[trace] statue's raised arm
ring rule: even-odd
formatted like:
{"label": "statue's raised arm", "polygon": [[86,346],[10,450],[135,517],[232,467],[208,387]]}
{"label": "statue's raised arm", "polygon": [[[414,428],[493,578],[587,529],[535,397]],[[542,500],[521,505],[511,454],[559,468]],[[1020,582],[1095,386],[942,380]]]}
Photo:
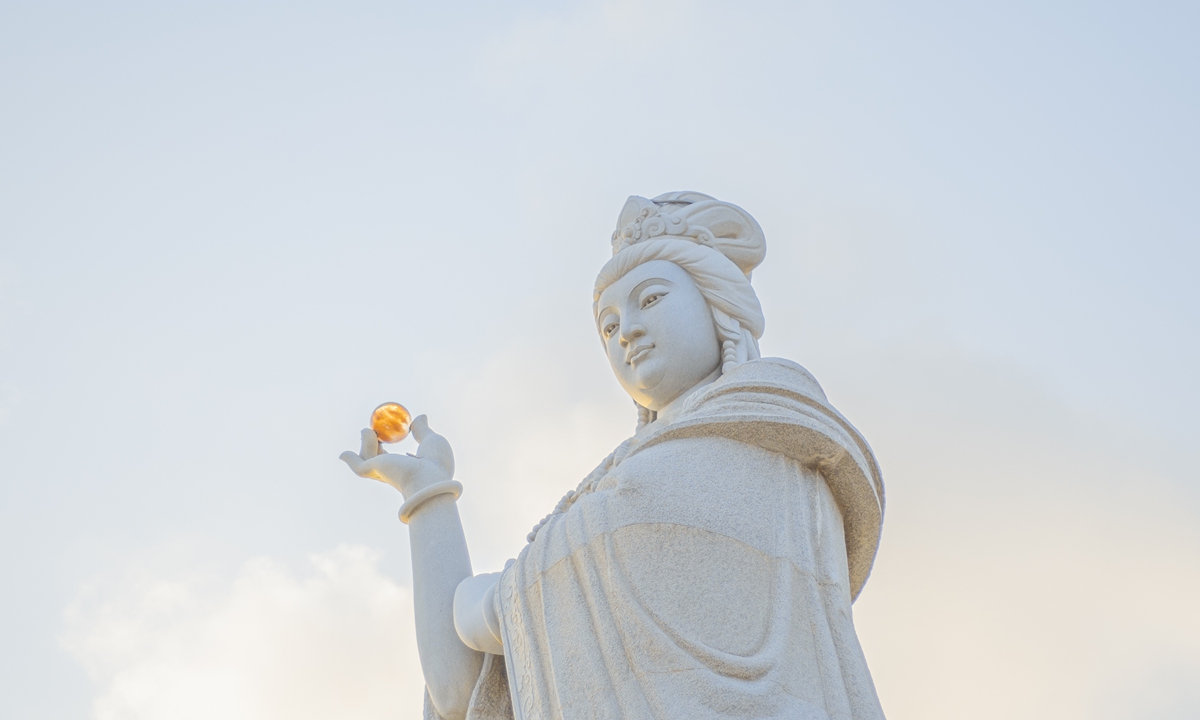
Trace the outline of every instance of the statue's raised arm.
{"label": "statue's raised arm", "polygon": [[413,419],[412,432],[419,445],[416,455],[398,455],[384,451],[374,430],[363,429],[360,453],[346,452],[340,456],[357,475],[381,481],[396,488],[406,499],[399,516],[409,526],[418,649],[432,711],[447,720],[459,720],[467,715],[469,701],[483,662],[483,655],[462,642],[454,626],[453,603],[456,589],[463,580],[472,576],[471,565],[459,515],[454,501],[462,492],[462,486],[453,480],[454,466],[453,452],[446,439],[429,429],[426,415]]}
{"label": "statue's raised arm", "polygon": [[422,465],[434,456],[383,461],[365,434],[363,455],[347,459],[357,472],[393,483],[417,506],[410,522],[420,650],[427,683],[426,720],[513,718],[517,720],[767,718],[880,720],[884,717],[853,625],[851,605],[866,583],[878,546],[884,511],[883,483],[873,453],[862,435],[832,407],[814,377],[793,361],[759,357],[765,318],[749,277],[765,256],[765,236],[755,219],[736,206],[695,192],[628,199],[612,237],[613,256],[600,271],[593,294],[596,329],[612,369],[638,409],[637,429],[533,528],[522,551],[501,573],[472,577],[453,500],[459,490],[443,465]]}

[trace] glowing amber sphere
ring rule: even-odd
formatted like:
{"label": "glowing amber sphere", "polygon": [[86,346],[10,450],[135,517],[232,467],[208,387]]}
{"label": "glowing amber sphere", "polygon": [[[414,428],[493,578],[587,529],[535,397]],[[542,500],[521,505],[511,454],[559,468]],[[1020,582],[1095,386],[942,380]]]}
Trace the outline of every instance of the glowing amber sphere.
{"label": "glowing amber sphere", "polygon": [[412,420],[410,412],[401,404],[388,402],[380,405],[373,412],[371,418],[371,427],[378,436],[380,441],[387,443],[396,443],[408,436]]}

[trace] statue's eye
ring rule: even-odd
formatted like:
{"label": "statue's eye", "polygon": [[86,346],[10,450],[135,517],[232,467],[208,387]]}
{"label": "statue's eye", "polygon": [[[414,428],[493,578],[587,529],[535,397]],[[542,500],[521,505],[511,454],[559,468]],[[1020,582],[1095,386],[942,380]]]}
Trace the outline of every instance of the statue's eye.
{"label": "statue's eye", "polygon": [[610,323],[604,327],[603,333],[606,338],[611,337],[618,327],[618,323]]}
{"label": "statue's eye", "polygon": [[641,306],[643,309],[648,307],[654,304],[663,297],[666,293],[659,292],[661,293],[654,293],[646,297],[642,302]]}

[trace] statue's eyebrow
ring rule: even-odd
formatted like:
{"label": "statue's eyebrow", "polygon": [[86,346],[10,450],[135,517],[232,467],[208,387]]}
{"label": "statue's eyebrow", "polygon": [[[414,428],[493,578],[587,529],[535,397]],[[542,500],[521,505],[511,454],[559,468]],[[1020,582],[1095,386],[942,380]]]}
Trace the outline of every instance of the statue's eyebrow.
{"label": "statue's eyebrow", "polygon": [[609,305],[602,308],[597,312],[596,317],[597,328],[600,329],[600,326],[606,314],[610,312],[619,315],[614,305]]}
{"label": "statue's eyebrow", "polygon": [[674,288],[675,284],[668,279],[654,277],[646,279],[634,287],[629,294],[630,298],[636,297],[648,286],[655,284],[659,284],[667,286],[669,288]]}

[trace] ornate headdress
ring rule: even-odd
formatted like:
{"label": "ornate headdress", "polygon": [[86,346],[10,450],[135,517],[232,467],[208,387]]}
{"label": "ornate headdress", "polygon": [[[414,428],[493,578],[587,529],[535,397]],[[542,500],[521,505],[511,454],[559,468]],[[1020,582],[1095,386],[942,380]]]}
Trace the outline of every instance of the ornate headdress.
{"label": "ornate headdress", "polygon": [[621,212],[612,239],[613,256],[631,246],[665,236],[687,239],[718,251],[737,266],[748,278],[765,257],[765,238],[761,228],[751,215],[739,207],[698,192],[675,192],[660,195],[650,200],[637,196],[630,196]]}

